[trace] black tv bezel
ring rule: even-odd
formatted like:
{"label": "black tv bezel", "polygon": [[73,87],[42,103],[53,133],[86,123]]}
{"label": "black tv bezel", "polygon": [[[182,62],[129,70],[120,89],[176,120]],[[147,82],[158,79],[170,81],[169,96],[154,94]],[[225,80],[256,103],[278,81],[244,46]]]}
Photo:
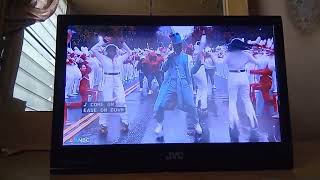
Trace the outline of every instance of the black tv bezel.
{"label": "black tv bezel", "polygon": [[[271,169],[289,169],[293,168],[291,131],[290,122],[285,60],[283,32],[281,17],[277,16],[228,16],[188,16],[180,17],[176,16],[172,17],[156,16],[115,16],[69,15],[58,15],[58,27],[56,47],[55,81],[52,132],[51,163],[50,171],[52,174],[69,173],[116,173],[139,172],[172,171],[199,171],[222,170],[248,170]],[[183,144],[178,143],[166,144],[149,144],[95,145],[67,146],[62,145],[64,110],[65,63],[67,43],[67,27],[71,25],[162,25],[243,25],[247,26],[256,25],[273,25],[275,34],[275,52],[276,60],[279,97],[280,102],[279,107],[281,135],[281,142],[257,143],[217,143]],[[183,154],[182,158],[168,160],[166,156],[171,152]]]}

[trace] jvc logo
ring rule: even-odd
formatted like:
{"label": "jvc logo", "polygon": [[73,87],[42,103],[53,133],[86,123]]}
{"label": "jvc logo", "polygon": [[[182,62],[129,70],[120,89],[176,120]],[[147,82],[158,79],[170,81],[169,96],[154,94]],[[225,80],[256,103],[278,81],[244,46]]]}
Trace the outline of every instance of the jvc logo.
{"label": "jvc logo", "polygon": [[182,152],[170,152],[165,156],[165,160],[183,160],[184,158],[184,153]]}

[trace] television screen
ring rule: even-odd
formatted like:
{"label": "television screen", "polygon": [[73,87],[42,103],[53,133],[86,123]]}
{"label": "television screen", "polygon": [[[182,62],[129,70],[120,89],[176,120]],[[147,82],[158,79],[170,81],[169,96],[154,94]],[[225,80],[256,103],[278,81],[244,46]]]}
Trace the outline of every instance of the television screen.
{"label": "television screen", "polygon": [[281,142],[278,107],[277,70],[276,64],[277,43],[275,38],[273,25],[211,25],[206,26],[120,26],[98,25],[69,25],[66,32],[67,36],[65,87],[64,121],[63,130],[63,146],[78,145],[139,144],[170,143],[238,143]]}

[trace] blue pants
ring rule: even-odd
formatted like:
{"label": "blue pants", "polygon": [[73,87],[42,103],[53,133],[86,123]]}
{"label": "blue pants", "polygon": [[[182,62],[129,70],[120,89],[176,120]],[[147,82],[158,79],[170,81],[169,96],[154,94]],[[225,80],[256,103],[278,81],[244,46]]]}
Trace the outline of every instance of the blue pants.
{"label": "blue pants", "polygon": [[[163,122],[164,118],[164,111],[169,109],[173,109],[176,107],[177,101],[177,95],[176,88],[169,88],[167,89],[161,88],[158,96],[158,99],[160,94],[162,99],[163,98],[161,101],[162,102],[158,109],[155,112],[154,118],[160,123]],[[199,122],[197,110],[194,103],[194,98],[191,89],[188,90],[191,91],[183,96],[183,100],[184,104],[183,103],[184,108],[183,108],[185,112],[187,112],[192,124]]]}

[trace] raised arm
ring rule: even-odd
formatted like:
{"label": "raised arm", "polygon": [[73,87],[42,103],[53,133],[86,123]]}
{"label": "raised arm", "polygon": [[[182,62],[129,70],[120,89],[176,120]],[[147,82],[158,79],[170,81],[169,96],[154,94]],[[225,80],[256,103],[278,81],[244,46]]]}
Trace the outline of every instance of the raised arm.
{"label": "raised arm", "polygon": [[127,52],[125,54],[118,57],[118,61],[122,63],[124,63],[124,61],[128,59],[132,54],[132,50],[129,48],[125,42],[122,42],[123,49]]}
{"label": "raised arm", "polygon": [[96,58],[101,62],[102,62],[105,57],[105,55],[103,55],[103,54],[99,52],[99,48],[106,44],[103,40],[100,39],[99,42],[92,47],[91,50]]}
{"label": "raised arm", "polygon": [[196,61],[194,65],[191,69],[190,72],[191,70],[191,74],[195,74],[199,69],[203,63],[201,61],[201,52],[202,54],[204,47],[205,49],[206,41],[206,36],[204,31],[203,34],[204,35],[202,35],[200,40],[199,49],[197,53],[197,54],[194,55],[195,61]]}
{"label": "raised arm", "polygon": [[247,57],[249,61],[257,65],[261,64],[260,63],[255,57],[247,52],[243,52]]}
{"label": "raised arm", "polygon": [[199,48],[199,53],[202,52],[205,47],[206,43],[206,36],[203,32],[203,35],[201,36]]}
{"label": "raised arm", "polygon": [[166,62],[165,60],[162,66],[161,71],[165,72],[169,69],[170,65],[174,62],[172,62],[173,60],[173,56],[175,56],[175,54],[174,53],[170,53],[172,54],[168,55]]}

